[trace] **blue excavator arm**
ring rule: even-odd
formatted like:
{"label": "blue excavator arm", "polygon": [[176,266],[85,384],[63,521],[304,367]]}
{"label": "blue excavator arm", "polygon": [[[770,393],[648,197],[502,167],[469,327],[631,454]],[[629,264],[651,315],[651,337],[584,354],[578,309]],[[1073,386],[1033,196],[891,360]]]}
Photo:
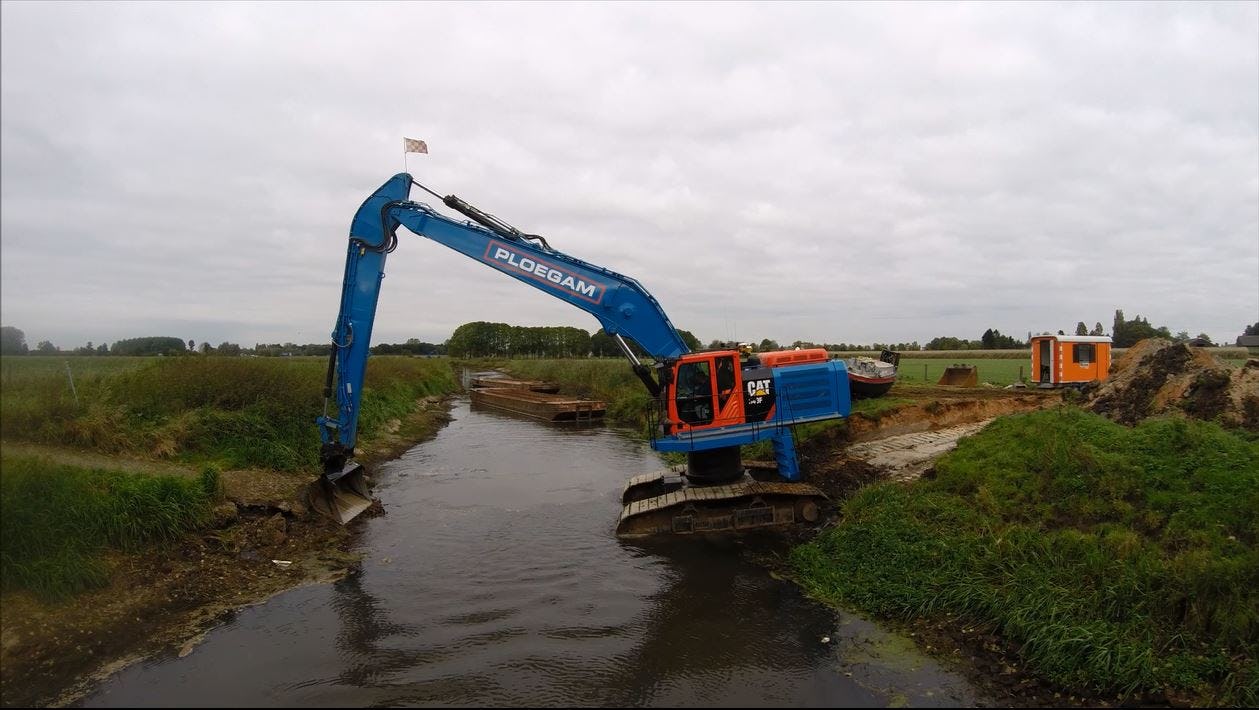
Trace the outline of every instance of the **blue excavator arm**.
{"label": "blue excavator arm", "polygon": [[[408,200],[414,179],[406,173],[394,176],[371,195],[358,210],[351,225],[339,314],[332,336],[333,345],[325,388],[325,413],[319,419],[325,485],[362,470],[350,461],[356,440],[358,417],[373,325],[387,257],[396,244],[396,232],[399,226],[450,248],[593,315],[607,333],[617,341],[652,394],[660,392],[647,367],[639,362],[623,339],[628,337],[658,361],[678,357],[690,351],[657,301],[636,280],[553,249],[540,237],[524,234],[452,196],[441,198],[443,202],[481,224],[457,221],[436,212],[426,204]],[[329,401],[335,401],[336,412],[327,411]]]}

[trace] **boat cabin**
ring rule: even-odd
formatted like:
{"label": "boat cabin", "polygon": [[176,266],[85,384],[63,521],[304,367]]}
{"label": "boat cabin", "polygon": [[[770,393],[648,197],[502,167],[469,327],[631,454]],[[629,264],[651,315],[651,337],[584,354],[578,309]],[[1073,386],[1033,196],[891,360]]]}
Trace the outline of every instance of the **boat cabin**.
{"label": "boat cabin", "polygon": [[1040,335],[1031,338],[1031,380],[1041,386],[1080,385],[1088,382],[1106,380],[1111,362],[1111,337],[1105,336],[1056,335]]}

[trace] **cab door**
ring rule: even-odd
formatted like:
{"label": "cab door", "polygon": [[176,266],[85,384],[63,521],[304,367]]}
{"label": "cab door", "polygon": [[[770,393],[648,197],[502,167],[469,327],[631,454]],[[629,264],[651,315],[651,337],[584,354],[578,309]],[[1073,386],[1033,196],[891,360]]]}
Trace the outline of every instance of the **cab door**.
{"label": "cab door", "polygon": [[670,402],[669,418],[678,431],[705,429],[741,423],[743,411],[741,373],[736,353],[706,353],[683,357],[675,367],[673,378],[674,396]]}

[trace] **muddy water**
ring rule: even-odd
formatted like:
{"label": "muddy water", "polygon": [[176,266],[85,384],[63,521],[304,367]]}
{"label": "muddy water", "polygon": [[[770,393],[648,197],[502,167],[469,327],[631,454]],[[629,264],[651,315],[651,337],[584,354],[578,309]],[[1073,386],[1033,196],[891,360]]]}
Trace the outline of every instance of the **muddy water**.
{"label": "muddy water", "polygon": [[816,604],[746,559],[748,547],[774,544],[763,539],[720,543],[695,540],[645,546],[620,543],[613,534],[623,479],[662,465],[646,445],[604,428],[556,427],[470,407],[465,399],[453,409],[454,421],[435,438],[376,471],[376,491],[388,514],[367,522],[359,543],[364,556],[361,573],[336,584],[298,588],[238,613],[181,659],[174,654],[126,668],[81,701],[85,706],[660,705],[954,705],[974,702],[964,683],[921,657],[903,640]]}

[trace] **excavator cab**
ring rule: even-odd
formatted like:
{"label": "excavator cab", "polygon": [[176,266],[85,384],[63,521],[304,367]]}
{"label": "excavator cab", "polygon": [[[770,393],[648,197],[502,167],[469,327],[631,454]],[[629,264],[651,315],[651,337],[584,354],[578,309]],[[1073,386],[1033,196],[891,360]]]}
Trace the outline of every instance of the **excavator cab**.
{"label": "excavator cab", "polygon": [[738,351],[712,351],[684,355],[672,365],[670,395],[667,399],[667,430],[671,432],[684,432],[731,425],[744,422],[743,399],[740,395],[743,380]]}

